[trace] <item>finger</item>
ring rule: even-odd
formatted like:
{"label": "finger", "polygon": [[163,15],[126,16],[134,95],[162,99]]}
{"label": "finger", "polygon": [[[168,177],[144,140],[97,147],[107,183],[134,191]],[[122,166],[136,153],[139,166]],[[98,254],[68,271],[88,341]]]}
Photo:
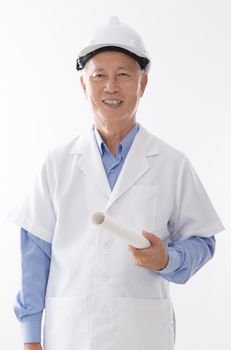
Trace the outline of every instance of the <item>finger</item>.
{"label": "finger", "polygon": [[152,233],[144,231],[142,231],[142,236],[144,236],[151,244],[152,245],[156,242],[155,237]]}
{"label": "finger", "polygon": [[136,253],[139,249],[136,248],[130,245],[128,245],[128,250],[133,253]]}
{"label": "finger", "polygon": [[156,243],[160,240],[160,238],[156,236],[156,235],[143,230],[142,233],[142,234],[145,238],[149,240],[152,245]]}

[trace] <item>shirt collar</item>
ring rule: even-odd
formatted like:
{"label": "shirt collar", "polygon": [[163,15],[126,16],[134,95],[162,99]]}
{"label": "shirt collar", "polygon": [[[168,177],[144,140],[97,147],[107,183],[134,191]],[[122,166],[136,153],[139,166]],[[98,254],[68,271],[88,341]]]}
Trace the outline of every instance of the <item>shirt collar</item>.
{"label": "shirt collar", "polygon": [[[136,135],[139,129],[139,126],[136,122],[135,125],[133,127],[123,139],[118,146],[117,151],[118,153],[121,148],[121,153],[124,159],[127,155],[129,150]],[[93,128],[95,137],[97,142],[97,143],[101,156],[103,156],[104,149],[105,149],[109,152],[108,148],[106,144],[103,140],[100,133],[99,132],[94,124]]]}

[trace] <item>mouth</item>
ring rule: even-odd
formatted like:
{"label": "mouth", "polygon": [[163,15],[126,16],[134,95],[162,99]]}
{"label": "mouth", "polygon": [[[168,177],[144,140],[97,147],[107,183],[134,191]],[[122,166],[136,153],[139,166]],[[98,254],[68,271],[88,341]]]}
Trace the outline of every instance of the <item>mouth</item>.
{"label": "mouth", "polygon": [[115,99],[105,99],[101,101],[107,106],[114,109],[118,108],[123,102],[123,100]]}

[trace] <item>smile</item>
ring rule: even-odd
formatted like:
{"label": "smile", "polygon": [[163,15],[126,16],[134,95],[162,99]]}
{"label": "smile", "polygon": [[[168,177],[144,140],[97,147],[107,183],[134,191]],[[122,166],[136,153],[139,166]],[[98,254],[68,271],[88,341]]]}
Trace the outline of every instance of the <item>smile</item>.
{"label": "smile", "polygon": [[123,102],[122,100],[112,99],[107,99],[103,100],[103,102],[104,104],[109,106],[116,107],[122,104]]}

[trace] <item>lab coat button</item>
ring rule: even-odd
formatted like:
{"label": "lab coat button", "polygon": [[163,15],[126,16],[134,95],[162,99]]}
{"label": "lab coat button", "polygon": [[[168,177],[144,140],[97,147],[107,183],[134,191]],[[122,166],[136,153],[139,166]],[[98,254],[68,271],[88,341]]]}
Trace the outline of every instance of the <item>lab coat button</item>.
{"label": "lab coat button", "polygon": [[108,241],[104,242],[104,248],[106,249],[110,249],[112,245],[112,242],[111,241]]}
{"label": "lab coat button", "polygon": [[109,309],[107,305],[103,305],[105,306],[102,306],[101,311],[103,313],[108,313],[109,311]]}
{"label": "lab coat button", "polygon": [[109,276],[106,274],[105,273],[102,277],[102,280],[105,282],[109,280]]}

